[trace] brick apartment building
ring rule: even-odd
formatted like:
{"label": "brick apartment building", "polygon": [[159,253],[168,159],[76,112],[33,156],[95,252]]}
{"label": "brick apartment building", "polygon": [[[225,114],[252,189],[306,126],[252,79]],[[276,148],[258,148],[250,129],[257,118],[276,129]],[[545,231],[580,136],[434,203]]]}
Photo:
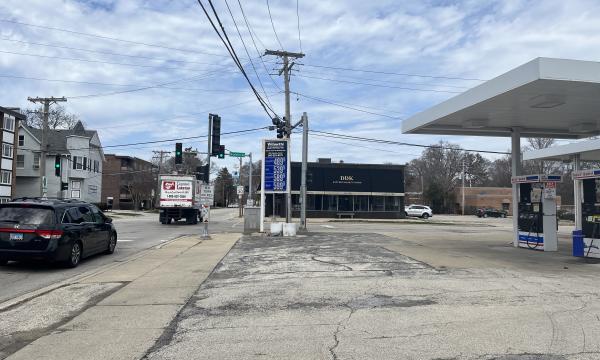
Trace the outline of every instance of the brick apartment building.
{"label": "brick apartment building", "polygon": [[[512,203],[512,188],[494,187],[465,187],[465,214],[475,214],[478,208],[487,208],[502,209],[508,211],[508,215],[512,215],[513,208]],[[456,213],[460,214],[462,207],[462,187],[458,187],[455,192],[456,196]],[[560,208],[561,204],[560,196],[557,196],[556,200],[558,208]]]}
{"label": "brick apartment building", "polygon": [[131,210],[136,209],[148,209],[152,207],[153,199],[153,191],[156,181],[152,163],[136,157],[106,154],[105,159],[102,186],[102,202],[107,203],[112,199],[113,209]]}

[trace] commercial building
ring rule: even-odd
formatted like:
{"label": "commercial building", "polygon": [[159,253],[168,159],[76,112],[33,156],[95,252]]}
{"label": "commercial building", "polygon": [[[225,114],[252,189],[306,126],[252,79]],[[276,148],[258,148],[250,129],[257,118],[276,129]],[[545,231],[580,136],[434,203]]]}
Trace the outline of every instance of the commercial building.
{"label": "commercial building", "polygon": [[149,209],[152,205],[153,189],[155,189],[156,183],[153,172],[153,164],[147,161],[135,157],[110,154],[105,155],[104,171],[102,177],[102,202],[107,203],[112,203],[112,208],[128,210],[142,208]]}
{"label": "commercial building", "polygon": [[[508,187],[464,187],[465,209],[465,214],[475,214],[477,209],[482,208],[487,208],[500,209],[508,212],[511,216],[513,211],[512,200],[512,188]],[[462,210],[462,199],[463,189],[462,187],[458,187],[455,192],[456,198],[456,213],[460,214]],[[561,202],[560,196],[556,197],[557,206],[560,208]]]}
{"label": "commercial building", "polygon": [[8,202],[15,194],[16,182],[17,153],[16,149],[18,145],[17,138],[17,130],[20,122],[25,120],[25,116],[19,112],[5,108],[0,107],[0,116],[2,120],[2,130],[0,133],[0,138],[2,145],[1,151],[2,155],[0,163],[0,203]]}
{"label": "commercial building", "polygon": [[[80,199],[92,203],[99,203],[102,183],[102,167],[104,159],[104,155],[98,134],[95,130],[86,130],[80,121],[71,129],[48,129],[47,139],[48,145],[46,159],[41,159],[41,146],[42,130],[30,127],[20,123],[18,135],[17,168],[16,166],[17,182],[15,197],[37,197],[42,196],[42,179],[40,166],[45,166],[47,193],[48,197]],[[58,154],[61,159],[61,177],[55,175],[55,159]]]}
{"label": "commercial building", "polygon": [[[329,159],[320,159],[320,162],[308,163],[307,170],[307,217],[329,217],[334,218],[347,215],[357,218],[404,218],[404,165],[332,163]],[[292,212],[294,217],[299,217],[300,207],[299,199],[301,176],[301,163],[293,162],[291,168],[292,202]],[[276,214],[281,217],[285,216],[284,196],[278,194],[274,200],[272,195],[267,194],[265,204],[265,216],[271,216],[274,204]]]}

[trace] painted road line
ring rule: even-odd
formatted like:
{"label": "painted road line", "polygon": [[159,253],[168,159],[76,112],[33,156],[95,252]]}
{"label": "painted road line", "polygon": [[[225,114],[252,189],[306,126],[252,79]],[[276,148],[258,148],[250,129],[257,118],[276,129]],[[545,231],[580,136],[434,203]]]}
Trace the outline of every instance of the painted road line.
{"label": "painted road line", "polygon": [[321,226],[327,228],[334,229],[337,227],[330,225],[321,225]]}

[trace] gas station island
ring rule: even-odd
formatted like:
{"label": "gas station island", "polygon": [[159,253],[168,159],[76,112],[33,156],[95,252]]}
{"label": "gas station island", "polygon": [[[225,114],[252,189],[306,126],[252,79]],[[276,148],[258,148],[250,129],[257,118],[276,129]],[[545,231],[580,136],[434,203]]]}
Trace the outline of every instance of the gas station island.
{"label": "gas station island", "polygon": [[567,180],[574,181],[575,223],[575,230],[573,234],[573,255],[578,256],[600,258],[600,168],[582,169],[582,165],[591,163],[597,167],[600,160],[600,139],[594,139],[550,148],[528,151],[523,154],[523,160],[539,160],[572,162],[574,170],[572,178]]}
{"label": "gas station island", "polygon": [[[547,58],[538,58],[527,63],[407,119],[402,124],[402,133],[473,136],[510,137],[511,143],[513,204],[519,204],[513,208],[513,246],[538,250],[557,251],[556,192],[556,183],[563,181],[562,174],[522,174],[521,137],[538,137],[562,139],[583,139],[600,134],[598,119],[600,112],[600,62]],[[600,225],[596,226],[594,212],[598,209],[597,219],[600,224],[600,199],[591,199],[591,182],[583,182],[584,191],[588,185],[588,200],[584,198],[583,211],[594,225],[584,225],[584,239],[575,243],[586,249],[586,255],[600,254],[597,248],[591,251],[594,236],[600,237]],[[576,204],[582,204],[579,199],[576,186]],[[579,171],[579,161],[575,161],[575,169]],[[577,240],[582,238],[575,231],[574,236]],[[590,174],[588,170],[579,174]],[[579,214],[579,224],[583,224]]]}

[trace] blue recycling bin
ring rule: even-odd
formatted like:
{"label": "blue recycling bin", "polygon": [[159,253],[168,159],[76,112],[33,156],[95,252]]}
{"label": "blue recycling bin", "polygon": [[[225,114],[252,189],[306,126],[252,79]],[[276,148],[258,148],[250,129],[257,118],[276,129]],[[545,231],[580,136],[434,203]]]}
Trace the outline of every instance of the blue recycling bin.
{"label": "blue recycling bin", "polygon": [[583,257],[584,255],[584,247],[585,249],[584,240],[584,236],[582,230],[576,230],[572,232],[573,240],[573,249],[572,247],[573,256],[578,257]]}

